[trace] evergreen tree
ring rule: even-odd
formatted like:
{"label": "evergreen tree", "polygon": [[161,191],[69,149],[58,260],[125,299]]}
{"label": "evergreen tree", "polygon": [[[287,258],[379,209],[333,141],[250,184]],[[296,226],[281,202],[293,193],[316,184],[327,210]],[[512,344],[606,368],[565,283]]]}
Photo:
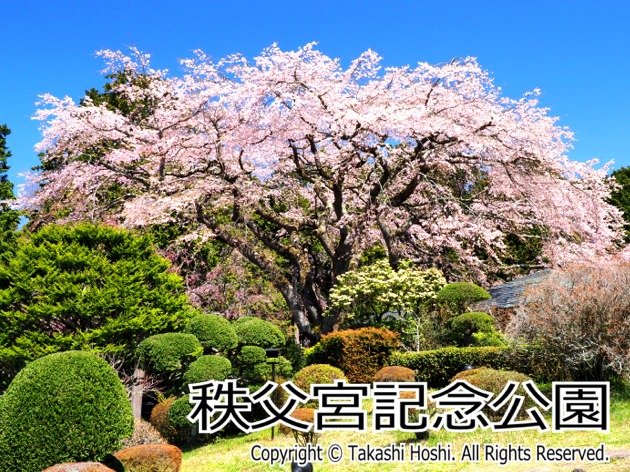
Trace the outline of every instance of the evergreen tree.
{"label": "evergreen tree", "polygon": [[11,130],[5,125],[0,125],[0,261],[5,259],[5,256],[12,247],[15,242],[15,232],[19,223],[19,212],[10,208],[9,204],[2,201],[11,200],[15,198],[13,191],[13,183],[8,180],[7,175],[9,167],[7,163],[8,158],[11,157],[11,153],[6,144],[6,137],[10,134]]}
{"label": "evergreen tree", "polygon": [[23,234],[18,240],[15,251],[0,268],[0,390],[29,361],[57,351],[91,349],[131,361],[136,346],[149,335],[180,330],[196,311],[188,304],[181,278],[170,270],[170,262],[157,254],[150,238],[110,227],[81,224],[74,226],[48,225],[32,235]]}

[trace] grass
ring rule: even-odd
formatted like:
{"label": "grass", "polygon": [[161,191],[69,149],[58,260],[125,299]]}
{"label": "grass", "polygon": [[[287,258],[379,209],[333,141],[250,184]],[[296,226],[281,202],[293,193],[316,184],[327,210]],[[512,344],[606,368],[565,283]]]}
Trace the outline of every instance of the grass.
{"label": "grass", "polygon": [[[630,471],[630,458],[613,458],[609,463],[603,464],[586,462],[564,463],[536,462],[533,457],[531,462],[510,462],[506,467],[488,462],[420,463],[354,463],[349,460],[349,451],[345,445],[353,443],[361,445],[384,446],[395,443],[418,444],[430,447],[439,444],[452,444],[452,451],[458,458],[465,444],[477,443],[481,444],[496,443],[505,446],[509,444],[535,448],[538,443],[549,447],[586,446],[595,447],[604,442],[608,454],[625,450],[630,456],[630,394],[627,389],[613,393],[611,401],[611,424],[609,434],[590,431],[553,432],[521,431],[494,433],[490,431],[478,430],[471,433],[452,433],[444,431],[431,432],[428,442],[416,442],[414,434],[401,432],[365,433],[332,431],[323,433],[318,443],[326,450],[332,443],[339,443],[345,447],[344,459],[337,464],[332,464],[325,458],[323,463],[314,463],[314,470],[318,472],[338,471],[353,472],[399,471],[403,472],[434,471],[511,471],[519,472],[530,471],[573,471],[576,467],[590,472],[609,471],[613,472]],[[212,443],[185,451],[181,472],[256,472],[290,470],[289,465],[271,467],[267,464],[253,462],[250,456],[250,448],[257,444],[266,447],[291,447],[295,442],[292,435],[277,435],[272,443],[269,430],[251,434],[219,439]],[[366,401],[364,407],[371,419],[371,401]]]}

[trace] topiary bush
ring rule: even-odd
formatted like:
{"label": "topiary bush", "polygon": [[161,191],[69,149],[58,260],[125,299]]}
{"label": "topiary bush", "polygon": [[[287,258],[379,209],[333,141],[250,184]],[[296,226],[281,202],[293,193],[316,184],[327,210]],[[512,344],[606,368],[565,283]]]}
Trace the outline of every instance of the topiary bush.
{"label": "topiary bush", "polygon": [[448,339],[460,347],[479,345],[483,345],[487,343],[494,342],[494,339],[499,340],[499,346],[506,344],[500,342],[500,334],[494,329],[494,319],[489,314],[481,312],[466,312],[450,320],[449,325]]}
{"label": "topiary bush", "polygon": [[319,343],[309,352],[308,357],[311,362],[329,364],[339,368],[344,372],[351,383],[370,383],[377,372],[387,364],[388,359],[399,344],[397,335],[386,328],[373,328],[369,327],[352,330],[344,330],[331,333],[322,337]]}
{"label": "topiary bush", "polygon": [[237,357],[237,361],[239,366],[250,367],[256,364],[262,363],[266,362],[267,358],[265,349],[257,346],[243,346],[240,351]]}
{"label": "topiary bush", "polygon": [[204,355],[191,363],[188,369],[184,374],[183,378],[185,391],[187,391],[187,384],[196,383],[211,380],[223,381],[229,376],[232,370],[232,364],[228,359],[214,355]]}
{"label": "topiary bush", "polygon": [[[532,380],[529,376],[513,371],[503,371],[485,367],[479,368],[460,372],[451,379],[451,383],[457,380],[465,380],[475,387],[491,392],[495,394],[491,399],[491,401],[503,390],[509,380],[521,383]],[[523,396],[525,400],[519,412],[519,418],[528,418],[527,409],[535,407],[536,404],[522,386],[519,386],[515,394]],[[484,407],[483,411],[490,420],[495,421],[501,420],[509,405],[509,402],[496,412],[488,406]]]}
{"label": "topiary bush", "polygon": [[324,364],[314,364],[308,366],[296,373],[292,380],[294,384],[308,394],[309,393],[311,384],[333,384],[337,380],[348,380],[344,373],[340,369],[330,365]]}
{"label": "topiary bush", "polygon": [[464,348],[448,347],[439,349],[414,353],[396,353],[390,357],[389,362],[392,365],[408,367],[416,372],[416,380],[427,382],[430,388],[439,388],[448,385],[450,379],[459,372],[467,365],[471,365],[479,367],[486,366],[500,369],[507,366],[506,349],[494,347],[470,347]]}
{"label": "topiary bush", "polygon": [[198,339],[193,334],[175,333],[165,333],[152,336],[146,339],[140,343],[136,351],[137,356],[140,360],[145,362],[147,370],[160,376],[166,376],[184,370],[191,361],[203,354],[203,348]]}
{"label": "topiary bush", "polygon": [[491,295],[484,289],[472,283],[466,282],[456,282],[445,285],[437,294],[436,298],[437,301],[447,304],[458,313],[462,313],[466,310],[468,305],[491,298]]}
{"label": "topiary bush", "polygon": [[134,430],[134,422],[131,406],[122,383],[110,365],[93,353],[78,351],[67,351],[46,356],[31,362],[16,376],[3,396],[0,412],[0,471],[39,472],[46,467],[66,462],[97,461],[121,447],[124,438],[131,436]]}
{"label": "topiary bush", "polygon": [[[279,433],[284,434],[292,433],[297,444],[302,447],[306,447],[307,444],[315,445],[322,434],[314,432],[314,428],[307,432],[295,430],[283,424],[279,424]],[[297,408],[289,415],[296,419],[310,423],[314,423],[314,418],[315,410],[312,408]]]}
{"label": "topiary bush", "polygon": [[396,366],[389,366],[383,368],[376,373],[373,380],[375,382],[415,382],[415,373],[413,370],[406,367]]}
{"label": "topiary bush", "polygon": [[262,319],[251,317],[244,317],[237,320],[233,325],[239,340],[239,344],[243,346],[247,345],[252,346],[257,346],[263,348],[281,348],[285,343],[285,338],[281,330],[271,323]]}
{"label": "topiary bush", "polygon": [[210,354],[213,352],[225,352],[235,348],[238,344],[238,337],[232,325],[227,319],[215,314],[201,314],[192,318],[187,324],[184,332],[195,336],[201,343],[206,354]]}
{"label": "topiary bush", "polygon": [[183,436],[180,430],[170,425],[169,420],[169,411],[176,397],[170,397],[156,404],[151,411],[150,422],[169,443],[176,444],[184,444],[190,440],[190,429],[183,431]]}
{"label": "topiary bush", "polygon": [[127,472],[179,472],[182,461],[182,453],[180,449],[175,446],[166,444],[146,444],[130,447],[122,450],[114,455],[125,467]]}

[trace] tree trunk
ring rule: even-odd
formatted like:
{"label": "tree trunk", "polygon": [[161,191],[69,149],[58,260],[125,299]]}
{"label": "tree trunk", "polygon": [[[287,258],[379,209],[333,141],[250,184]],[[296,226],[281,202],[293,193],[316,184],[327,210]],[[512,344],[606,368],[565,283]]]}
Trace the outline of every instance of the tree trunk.
{"label": "tree trunk", "polygon": [[142,404],[142,400],[144,389],[145,377],[145,373],[137,364],[134,371],[134,382],[131,391],[131,401],[133,414],[134,418],[139,419],[141,418]]}

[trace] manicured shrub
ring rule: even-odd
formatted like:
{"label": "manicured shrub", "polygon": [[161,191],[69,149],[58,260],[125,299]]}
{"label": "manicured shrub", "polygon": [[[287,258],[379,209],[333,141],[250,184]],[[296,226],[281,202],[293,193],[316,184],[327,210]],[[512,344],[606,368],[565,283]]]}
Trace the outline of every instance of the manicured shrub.
{"label": "manicured shrub", "polygon": [[126,448],[143,444],[162,444],[166,442],[165,438],[160,433],[151,423],[140,418],[135,418],[134,423],[134,429],[133,436],[124,440],[122,446]]}
{"label": "manicured shrub", "polygon": [[192,405],[190,402],[189,395],[185,395],[173,401],[168,413],[168,420],[170,425],[179,430],[192,429],[193,425],[186,417],[192,412]]}
{"label": "manicured shrub", "polygon": [[215,351],[224,352],[234,348],[238,345],[238,338],[232,324],[226,319],[218,315],[212,314],[201,314],[192,318],[188,323],[184,331],[195,336],[201,343],[204,348],[205,353],[209,354]]}
{"label": "manicured shrub", "polygon": [[0,414],[0,471],[38,472],[47,467],[65,462],[99,460],[120,447],[123,439],[133,434],[133,414],[123,386],[112,368],[107,362],[90,352],[69,351],[45,356],[29,364],[16,376],[3,396]]}
{"label": "manicured shrub", "polygon": [[498,339],[499,333],[493,328],[494,320],[489,314],[481,312],[466,312],[452,319],[449,324],[449,330],[448,337],[450,341],[455,343],[460,347],[464,347],[472,345],[476,345],[476,343],[483,342],[486,338],[482,336],[475,337],[474,334],[481,333],[487,335],[491,335]]}
{"label": "manicured shrub", "polygon": [[242,316],[232,321],[233,325],[237,325],[249,322],[249,321],[258,319],[260,319],[253,316],[249,316],[245,315],[247,316]]}
{"label": "manicured shrub", "polygon": [[266,362],[267,358],[265,349],[257,346],[245,346],[241,348],[241,349],[237,357],[238,363],[241,366],[245,366],[250,367],[256,364],[262,363]]}
{"label": "manicured shrub", "polygon": [[177,333],[165,333],[152,336],[141,342],[136,351],[138,358],[146,363],[148,370],[159,375],[166,375],[183,370],[193,360],[203,354],[203,347],[195,336],[191,334]]}
{"label": "manicured shrub", "polygon": [[474,303],[491,298],[490,294],[482,288],[472,283],[466,282],[456,282],[448,284],[439,291],[436,296],[436,300],[450,305],[453,309],[459,313],[465,311],[467,306]]}
{"label": "manicured shrub", "polygon": [[232,365],[228,359],[214,355],[204,355],[191,363],[188,369],[183,376],[184,384],[184,390],[187,391],[187,384],[202,382],[210,380],[224,381],[230,374],[232,369]]}
{"label": "manicured shrub", "polygon": [[175,446],[167,444],[146,444],[130,447],[122,450],[116,453],[115,457],[123,463],[127,472],[179,472],[182,460],[182,453],[180,449]]}
{"label": "manicured shrub", "polygon": [[506,349],[494,347],[471,347],[463,348],[450,347],[428,351],[423,351],[415,353],[396,353],[390,357],[389,364],[394,365],[408,367],[416,372],[416,380],[427,382],[429,387],[437,388],[447,386],[450,379],[468,365],[479,367],[486,366],[499,369],[507,366],[507,360],[505,355]]}
{"label": "manicured shrub", "polygon": [[43,472],[116,472],[115,470],[108,467],[100,463],[96,462],[83,462],[79,463],[75,462],[71,462],[67,463],[59,464],[46,468]]}
{"label": "manicured shrub", "polygon": [[344,330],[331,333],[322,337],[317,346],[309,353],[309,357],[312,362],[329,364],[339,368],[344,372],[351,383],[370,383],[376,373],[387,364],[387,360],[398,345],[398,339],[396,334],[385,328],[370,328],[351,330]]}
{"label": "manicured shrub", "polygon": [[[502,371],[485,367],[460,372],[451,379],[451,383],[457,380],[466,380],[472,385],[481,389],[495,394],[490,400],[494,399],[505,387],[509,381],[513,381],[521,383],[532,380],[531,378],[521,373],[513,371]],[[514,394],[523,396],[525,400],[519,412],[519,418],[528,418],[526,410],[537,405],[521,385]],[[493,421],[499,421],[504,415],[510,403],[509,402],[496,412],[487,405],[483,410],[487,417]]]}
{"label": "manicured shrub", "polygon": [[383,368],[376,373],[373,380],[375,382],[415,382],[415,372],[409,368],[398,366],[389,366]]}
{"label": "manicured shrub", "polygon": [[[238,337],[240,346],[250,345],[248,346],[257,346],[263,348],[278,348],[283,347],[285,340],[283,333],[276,326],[269,322],[258,318],[242,317],[234,323],[234,328]],[[242,318],[249,318],[244,320]]]}
{"label": "manicured shrub", "polygon": [[150,422],[169,443],[176,444],[184,444],[190,440],[190,428],[182,431],[169,424],[169,411],[176,397],[170,397],[156,404],[151,411]]}
{"label": "manicured shrub", "polygon": [[292,380],[294,384],[305,392],[309,393],[311,384],[333,384],[337,380],[348,380],[344,374],[340,369],[330,365],[324,364],[314,364],[308,366],[296,373]]}
{"label": "manicured shrub", "polygon": [[[278,427],[281,434],[293,434],[296,443],[300,446],[304,447],[308,444],[316,444],[322,433],[315,433],[313,428],[308,432],[303,432],[292,429],[282,424]],[[292,412],[290,416],[299,420],[314,424],[314,416],[315,410],[312,408],[297,408]]]}

